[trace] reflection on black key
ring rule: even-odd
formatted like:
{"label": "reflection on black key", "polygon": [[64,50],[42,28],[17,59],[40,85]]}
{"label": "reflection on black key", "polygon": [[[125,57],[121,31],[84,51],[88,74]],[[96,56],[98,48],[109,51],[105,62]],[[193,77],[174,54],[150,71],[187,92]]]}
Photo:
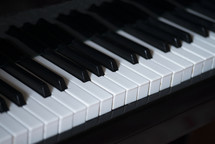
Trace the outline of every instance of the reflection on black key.
{"label": "reflection on black key", "polygon": [[112,58],[92,48],[82,43],[77,41],[73,41],[70,45],[69,48],[78,53],[82,54],[86,57],[88,57],[94,60],[104,66],[112,71],[113,71],[113,72],[118,70],[118,67],[116,61]]}
{"label": "reflection on black key", "polygon": [[26,103],[22,94],[23,93],[21,93],[14,88],[12,87],[11,86],[0,79],[0,93],[4,96],[10,100],[18,106],[22,106],[26,104]]}
{"label": "reflection on black key", "polygon": [[58,52],[62,55],[75,62],[78,64],[79,64],[86,68],[93,73],[98,76],[103,76],[104,74],[103,70],[100,64],[88,58],[87,58],[80,54],[73,51],[67,47],[67,48],[58,49],[57,52]]}
{"label": "reflection on black key", "polygon": [[142,32],[141,29],[135,28],[135,29],[130,27],[126,27],[124,28],[123,29],[123,30],[136,37],[141,40],[145,41],[145,42],[150,44],[155,47],[165,52],[169,52],[170,51],[170,47],[169,47],[168,43],[167,43],[155,38],[155,37],[150,35],[150,34]]}
{"label": "reflection on black key", "polygon": [[166,32],[170,34],[174,35],[184,41],[188,43],[191,43],[193,40],[191,34],[190,34],[186,32],[176,28],[172,26],[162,22],[156,19],[150,19],[149,22],[149,24],[161,29]]}
{"label": "reflection on black key", "polygon": [[16,64],[10,64],[12,65],[8,65],[1,68],[19,80],[25,84],[29,87],[31,88],[44,97],[47,97],[51,95],[48,85],[34,76],[27,72],[21,68],[15,65]]}
{"label": "reflection on black key", "polygon": [[176,37],[170,34],[164,32],[159,29],[158,29],[155,27],[147,24],[143,22],[140,22],[136,24],[136,27],[142,30],[143,32],[148,33],[154,36],[159,39],[164,41],[178,48],[181,47],[182,44],[180,40]]}
{"label": "reflection on black key", "polygon": [[76,64],[61,56],[54,52],[50,51],[44,54],[41,55],[44,57],[55,64],[63,69],[69,73],[73,75],[79,79],[84,82],[86,82],[90,80],[90,78],[86,70],[82,67]]}
{"label": "reflection on black key", "polygon": [[202,18],[197,16],[193,14],[191,14],[183,10],[178,10],[174,12],[174,14],[181,18],[182,18],[188,21],[196,24],[199,25],[203,26],[207,28],[212,31],[215,31],[215,25],[214,23]]}
{"label": "reflection on black key", "polygon": [[107,32],[109,33],[105,33],[103,36],[108,38],[114,42],[114,43],[118,43],[118,44],[122,45],[123,48],[128,49],[135,52],[136,53],[141,56],[145,58],[146,59],[151,59],[152,57],[152,56],[149,49],[134,42],[117,34],[114,32]]}
{"label": "reflection on black key", "polygon": [[112,52],[128,61],[132,63],[133,64],[139,63],[138,62],[138,61],[135,53],[129,50],[126,50],[122,48],[122,46],[116,43],[114,43],[110,40],[108,38],[99,36],[96,36],[92,38],[92,42],[93,41],[98,44],[102,46],[106,49],[107,49]]}
{"label": "reflection on black key", "polygon": [[29,59],[25,59],[24,61],[21,61],[17,63],[31,72],[45,81],[49,83],[55,87],[59,90],[62,91],[66,89],[67,87],[65,82],[63,78],[46,68],[33,60]]}
{"label": "reflection on black key", "polygon": [[191,22],[186,21],[175,16],[169,13],[164,14],[166,15],[162,15],[169,20],[174,22],[175,23],[184,27],[191,30],[192,31],[193,31],[205,37],[208,37],[209,36],[209,32],[208,31],[205,27],[190,23]]}
{"label": "reflection on black key", "polygon": [[4,99],[0,97],[0,113],[1,113],[5,112],[9,110],[6,103]]}

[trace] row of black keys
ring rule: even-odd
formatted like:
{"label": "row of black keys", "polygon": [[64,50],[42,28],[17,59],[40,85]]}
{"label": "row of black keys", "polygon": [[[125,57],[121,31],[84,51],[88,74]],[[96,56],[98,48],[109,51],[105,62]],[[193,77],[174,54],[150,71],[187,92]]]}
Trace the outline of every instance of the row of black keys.
{"label": "row of black keys", "polygon": [[[108,23],[102,23],[96,18],[86,14],[81,13],[77,11],[73,11],[68,15],[61,15],[56,19],[69,26],[80,34],[81,38],[78,39],[61,28],[54,24],[51,24],[44,20],[40,19],[36,25],[28,24],[24,24],[22,28],[12,27],[6,33],[17,38],[29,47],[27,51],[7,40],[1,39],[0,45],[5,48],[0,57],[1,59],[1,68],[15,77],[33,89],[44,97],[51,96],[48,85],[28,72],[29,71],[40,78],[62,91],[67,88],[63,78],[57,75],[31,59],[35,55],[29,52],[29,50],[33,50],[36,54],[44,57],[57,65],[78,78],[84,82],[90,80],[87,71],[88,70],[99,76],[104,75],[101,65],[115,72],[118,69],[115,60],[108,56],[91,48],[79,41],[82,40],[90,39],[102,45],[109,50],[122,57],[134,64],[138,62],[136,56],[136,54],[140,55],[147,59],[151,58],[150,50],[116,34],[116,33],[110,30],[124,29],[126,31],[133,32],[135,31],[134,35],[149,43],[159,49],[165,52],[169,52],[169,44],[179,47],[181,46],[181,40],[190,43],[192,42],[192,38],[190,34],[170,26],[159,21],[141,9],[137,9],[134,5],[126,3],[122,1],[115,1],[111,3],[104,3],[99,7],[93,6],[88,10],[94,11],[105,19]],[[194,30],[192,26],[204,27],[207,26],[204,31],[213,30],[214,32],[213,26],[214,24],[208,21],[192,15],[180,9],[173,12],[170,14],[178,15],[177,20],[183,21],[192,17],[194,20],[184,27]],[[25,104],[22,94],[2,81],[0,92],[13,102],[20,106]],[[0,100],[1,105],[5,111],[6,109],[3,100]],[[195,27],[200,35],[202,29]],[[117,13],[116,15],[112,15],[112,13]],[[109,11],[110,7],[112,11]]]}

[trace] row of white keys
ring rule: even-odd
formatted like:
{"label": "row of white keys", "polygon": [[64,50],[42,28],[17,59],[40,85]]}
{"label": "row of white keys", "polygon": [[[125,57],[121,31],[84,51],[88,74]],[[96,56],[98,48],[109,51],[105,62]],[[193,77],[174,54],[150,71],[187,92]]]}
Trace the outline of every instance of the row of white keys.
{"label": "row of white keys", "polygon": [[[17,121],[7,113],[4,113],[0,114],[0,127],[3,127],[6,131],[12,135],[12,143],[15,144],[27,144],[28,142],[28,136],[27,132],[28,132],[26,128]],[[8,142],[8,139],[7,140]]]}
{"label": "row of white keys", "polygon": [[35,143],[42,140],[43,138],[43,126],[44,124],[38,119],[31,114],[23,108],[21,107],[19,107],[12,103],[11,102],[9,106],[10,110],[8,112],[9,116],[10,115],[16,120],[20,123],[27,128],[28,132],[28,143]]}
{"label": "row of white keys", "polygon": [[[101,88],[90,81],[89,81],[85,83],[79,81],[73,76],[57,66],[49,61],[39,56],[38,56],[34,58],[34,60],[53,71],[57,74],[63,77],[66,82],[68,86],[69,89],[70,87],[70,85],[76,84],[81,87],[88,90],[92,94],[101,101],[100,110],[99,114],[103,114],[107,112],[111,111],[112,107],[113,109],[123,105],[122,100],[124,103],[124,97],[119,97],[114,91],[109,93],[102,89]],[[112,83],[111,84],[109,80],[107,80],[107,84],[111,85]],[[107,78],[101,77],[102,79],[106,79]],[[89,89],[87,88],[91,88]],[[96,89],[93,89],[94,88]]]}
{"label": "row of white keys", "polygon": [[109,70],[104,68],[105,77],[111,80],[126,90],[125,104],[128,104],[133,102],[136,101],[137,96],[138,92],[138,89],[137,84],[131,81],[125,77],[119,74],[120,73],[113,72]]}
{"label": "row of white keys", "polygon": [[7,132],[4,128],[0,126],[0,144],[12,144],[13,141],[12,136],[9,132]]}
{"label": "row of white keys", "polygon": [[122,65],[131,70],[135,72],[145,78],[149,80],[150,82],[150,84],[148,94],[149,95],[159,92],[160,88],[161,80],[161,76],[157,74],[143,66],[139,64],[136,64],[134,65],[130,63],[118,56],[109,51],[97,44],[91,41],[85,41],[85,43],[93,48],[94,48],[99,51],[100,51],[105,54],[113,58],[118,61],[118,66]]}
{"label": "row of white keys", "polygon": [[[28,96],[27,99],[30,98],[31,98],[36,101],[48,110],[58,117],[59,121],[59,124],[58,133],[63,133],[61,132],[71,129],[73,125],[73,112],[55,100],[51,97],[44,98],[40,95],[28,87],[24,84],[14,78],[13,82],[16,86],[16,88],[18,88],[20,92]],[[56,95],[56,94],[53,90],[52,95]],[[63,92],[62,93],[63,95]]]}
{"label": "row of white keys", "polygon": [[[25,95],[26,105],[22,106],[22,107],[38,119],[43,122],[44,126],[43,133],[43,138],[47,138],[56,135],[58,132],[58,126],[59,128],[58,121],[59,121],[58,117],[51,112],[47,109],[44,107],[39,103],[33,99],[31,98],[35,95],[29,95],[25,93],[23,93],[24,97]],[[2,79],[15,88],[20,91],[20,90],[22,91],[24,90],[20,89],[19,88],[17,84],[19,84],[23,85],[19,81],[7,73],[2,70],[0,70],[0,75],[1,79]]]}
{"label": "row of white keys", "polygon": [[[203,59],[204,61],[203,65],[202,72],[205,72],[211,70],[213,67],[214,60],[215,60],[213,55],[210,53],[204,50],[205,49],[205,45],[201,45],[201,46],[197,44],[196,44],[195,43],[200,36],[189,30],[179,25],[164,18],[160,18],[160,20],[175,27],[185,31],[193,35],[194,39],[194,41],[190,44],[186,44],[185,42],[182,46],[182,48],[199,57]],[[205,39],[203,40],[207,41],[207,38],[203,38],[203,37],[200,39]],[[196,45],[197,45],[199,46],[197,47]],[[197,38],[194,37],[196,36]],[[208,39],[210,39],[209,37]]]}
{"label": "row of white keys", "polygon": [[[185,71],[191,71],[190,66],[190,63],[189,66],[186,65],[184,65],[188,63],[187,60],[185,64],[182,65],[186,68],[188,69],[184,69],[179,65],[178,64],[179,63],[181,64],[182,62],[183,61],[179,62],[176,61],[179,61],[177,59],[173,60],[172,57],[165,54],[158,53],[152,46],[141,40],[121,30],[120,29],[117,33],[120,35],[125,37],[139,44],[147,47],[152,50],[152,61],[159,64],[161,66],[165,68],[171,72],[172,72],[172,79],[171,86],[173,86],[177,85],[181,83],[182,79],[187,79],[186,77],[190,77],[189,74],[190,73]],[[140,61],[143,65],[145,64],[142,58],[141,57]],[[184,78],[182,77],[184,73],[186,73],[186,76],[185,74]],[[175,63],[178,62],[177,63],[176,65]]]}

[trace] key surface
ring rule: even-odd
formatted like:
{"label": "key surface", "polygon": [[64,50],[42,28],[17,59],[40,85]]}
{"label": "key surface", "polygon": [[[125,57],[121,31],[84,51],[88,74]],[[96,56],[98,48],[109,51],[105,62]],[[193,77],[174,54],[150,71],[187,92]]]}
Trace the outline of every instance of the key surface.
{"label": "key surface", "polygon": [[17,64],[19,64],[31,72],[39,77],[52,85],[61,91],[64,91],[67,87],[65,82],[64,79],[53,72],[47,69],[41,65],[34,61],[30,59],[25,59],[27,60],[21,61]]}
{"label": "key surface", "polygon": [[122,47],[122,46],[116,43],[114,43],[110,40],[108,38],[97,36],[99,37],[93,37],[92,41],[93,41],[101,45],[110,51],[118,55],[131,63],[134,64],[138,63],[137,58],[134,52],[130,51],[131,50],[126,50],[120,47]]}
{"label": "key surface", "polygon": [[42,55],[42,56],[47,59],[51,61],[57,65],[70,73],[78,78],[84,82],[89,81],[90,79],[88,74],[86,70],[82,67],[72,62],[65,58],[54,52],[50,52],[48,53]]}
{"label": "key surface", "polygon": [[[90,81],[84,83],[70,74],[54,64],[47,60],[39,56],[34,58],[36,61],[42,64],[48,68],[54,71],[65,78],[67,81],[67,83],[71,83],[72,82],[79,86],[93,95],[101,101],[100,111],[100,115],[110,111],[112,107],[112,103],[115,103],[115,101],[113,101],[112,94],[108,93],[108,92],[101,88],[97,85],[96,85]],[[67,104],[70,105],[70,103]]]}
{"label": "key surface", "polygon": [[126,49],[128,49],[135,52],[136,54],[140,55],[145,58],[148,59],[152,58],[150,51],[148,48],[141,46],[131,41],[130,40],[123,37],[119,35],[114,32],[109,32],[104,35],[102,36],[109,38],[112,42],[117,43],[122,46]]}
{"label": "key surface", "polygon": [[0,113],[1,113],[5,112],[9,110],[7,105],[4,99],[0,97]]}
{"label": "key surface", "polygon": [[193,41],[192,38],[191,34],[190,34],[186,32],[171,26],[172,25],[168,25],[156,19],[150,19],[149,24],[161,29],[167,32],[168,33],[172,34],[184,41],[188,43],[191,43]]}
{"label": "key surface", "polygon": [[136,29],[126,26],[128,27],[124,27],[122,30],[130,34],[135,36],[136,37],[137,37],[142,40],[147,42],[148,43],[149,43],[155,47],[160,48],[158,49],[165,51],[163,52],[168,52],[170,49],[168,43],[165,42],[155,38],[155,37],[149,34],[144,32],[137,28],[134,28]]}
{"label": "key surface", "polygon": [[112,58],[106,55],[101,52],[95,50],[91,48],[85,44],[75,41],[77,42],[73,42],[70,47],[71,49],[84,55],[87,57],[89,57],[98,62],[112,71],[117,71],[118,69],[116,61]]}
{"label": "key surface", "polygon": [[137,73],[147,79],[150,80],[151,84],[150,82],[149,92],[149,96],[151,94],[153,94],[159,91],[160,86],[161,76],[160,76],[157,74],[148,69],[137,64],[135,65],[132,64],[123,59],[107,50],[99,45],[91,41],[86,41],[85,43],[98,50],[101,51],[106,52],[104,53],[112,57],[117,60],[118,60],[119,63],[125,66],[131,70]]}
{"label": "key surface", "polygon": [[[22,106],[26,104],[25,100],[21,92],[20,92],[8,84],[2,80],[0,78],[0,93],[7,98],[17,105],[20,106]],[[3,104],[2,106],[4,106]]]}
{"label": "key surface", "polygon": [[12,144],[13,138],[12,140],[12,135],[2,127],[0,127],[0,143],[3,144]]}
{"label": "key surface", "polygon": [[179,39],[171,34],[168,34],[164,32],[159,29],[156,29],[158,28],[152,26],[152,25],[144,23],[145,22],[139,23],[134,26],[137,27],[143,31],[147,33],[149,33],[157,38],[166,42],[178,48],[181,47],[182,44],[181,43],[180,39]]}
{"label": "key surface", "polygon": [[61,48],[63,49],[58,49],[57,51],[64,56],[79,64],[95,74],[95,75],[99,76],[103,76],[104,74],[104,73],[100,64],[96,62],[89,58],[84,57],[84,55],[82,55],[71,50],[72,49],[66,48]]}
{"label": "key surface", "polygon": [[3,70],[9,73],[27,85],[40,94],[41,96],[46,97],[50,96],[51,94],[50,89],[49,91],[48,85],[34,76],[27,72],[21,68],[14,64],[15,65],[8,65],[3,67]]}
{"label": "key surface", "polygon": [[28,136],[27,131],[28,133],[27,129],[18,122],[8,114],[6,113],[4,113],[0,115],[0,120],[1,118],[0,125],[0,126],[4,128],[7,131],[13,136],[13,142],[14,144],[18,144],[22,143],[23,144],[27,144],[28,142]]}

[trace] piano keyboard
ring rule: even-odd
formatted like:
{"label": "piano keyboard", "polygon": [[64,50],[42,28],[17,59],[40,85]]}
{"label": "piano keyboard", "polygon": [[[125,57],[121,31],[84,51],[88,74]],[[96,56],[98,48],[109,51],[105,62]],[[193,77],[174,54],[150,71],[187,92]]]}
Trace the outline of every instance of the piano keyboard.
{"label": "piano keyboard", "polygon": [[[0,144],[19,144],[36,143],[79,126],[88,121],[108,113],[121,107],[143,99],[145,104],[149,103],[154,100],[153,96],[161,92],[172,88],[214,69],[215,65],[215,26],[214,7],[215,3],[211,0],[204,1],[199,0],[199,3],[175,0],[176,1],[134,0],[118,0],[120,1],[104,2],[99,6],[94,5],[83,12],[72,10],[68,15],[60,14],[54,21],[54,23],[41,18],[36,24],[26,23],[20,27],[12,26],[6,31],[7,37],[0,39],[0,45],[3,49],[0,55],[0,128]],[[25,45],[25,49],[21,46],[13,41],[14,38]]]}

